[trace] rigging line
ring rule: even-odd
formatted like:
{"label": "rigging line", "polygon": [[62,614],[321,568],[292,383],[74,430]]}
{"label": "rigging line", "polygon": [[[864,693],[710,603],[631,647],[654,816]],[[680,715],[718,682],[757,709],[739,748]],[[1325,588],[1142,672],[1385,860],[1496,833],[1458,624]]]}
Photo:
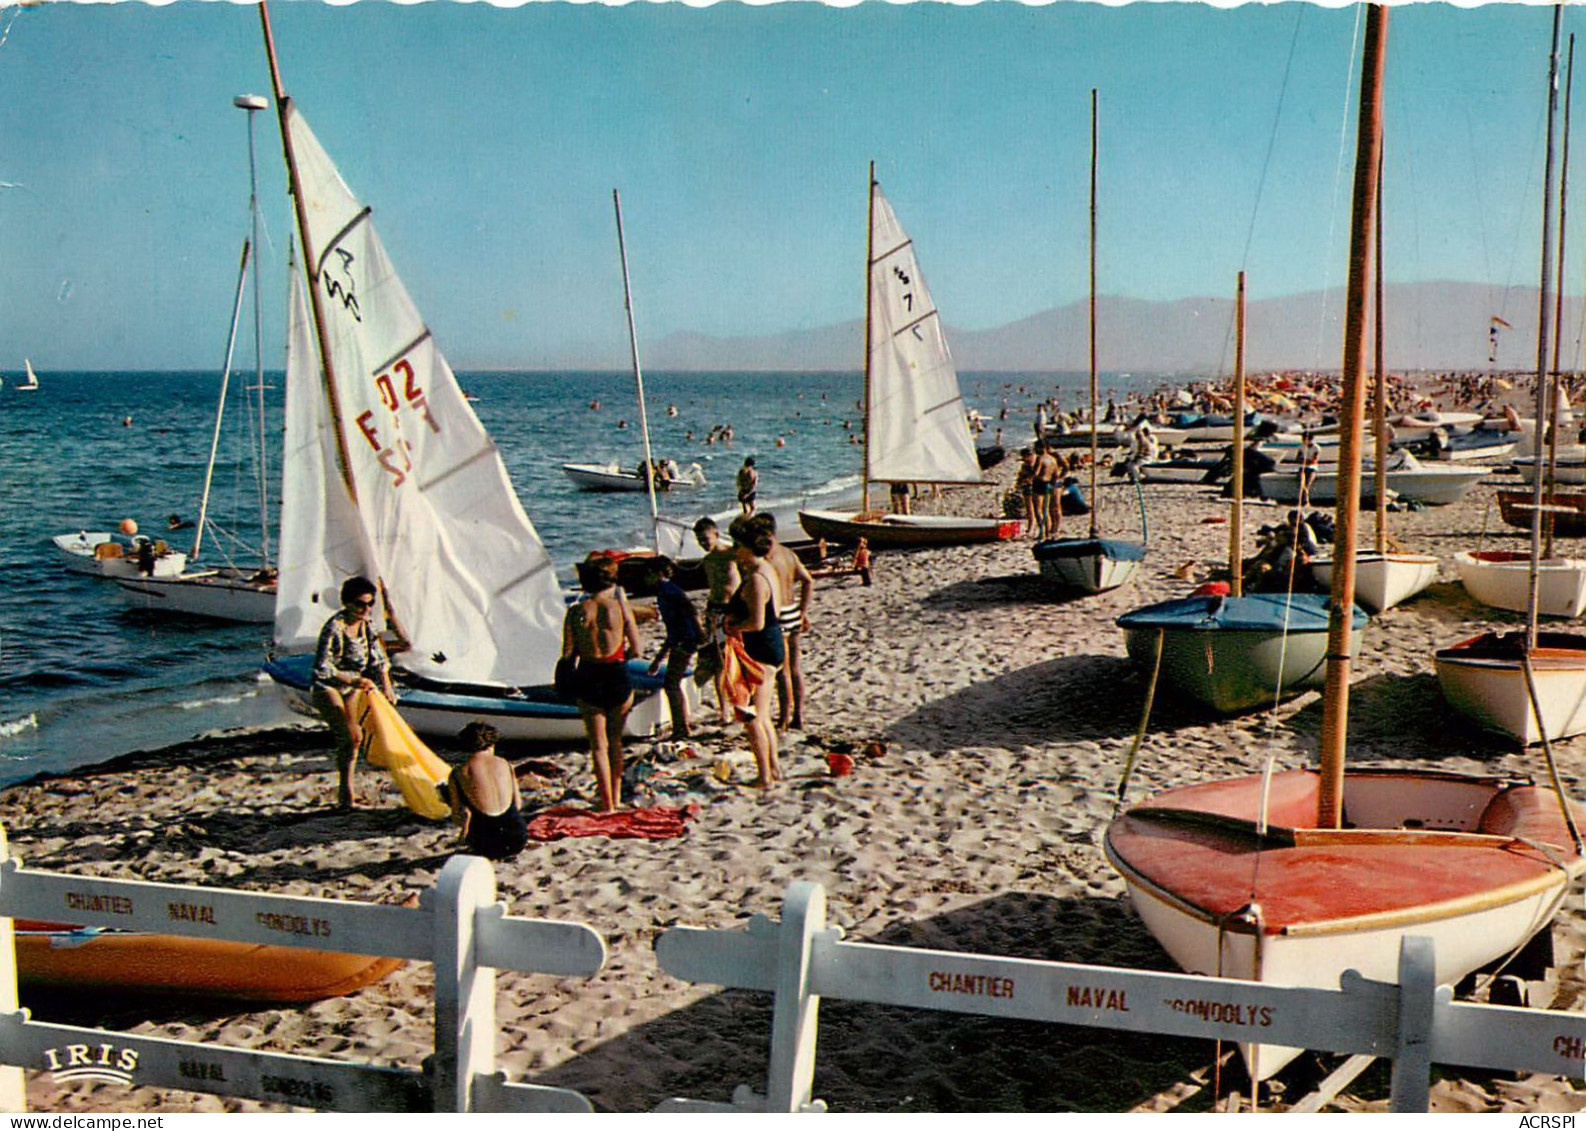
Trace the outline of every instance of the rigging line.
{"label": "rigging line", "polygon": [[1364,4],[1357,4],[1355,25],[1351,43],[1348,78],[1344,92],[1344,110],[1341,116],[1339,151],[1335,164],[1335,175],[1331,205],[1329,213],[1326,246],[1329,250],[1324,271],[1322,298],[1317,317],[1317,342],[1311,368],[1322,368],[1321,361],[1328,329],[1327,322],[1328,295],[1331,289],[1332,261],[1330,250],[1334,244],[1340,192],[1346,159],[1349,155],[1349,135],[1352,124],[1350,109],[1350,94],[1355,82],[1355,62],[1361,55],[1360,47],[1363,29]]}
{"label": "rigging line", "polygon": [[[1471,183],[1475,193],[1478,212],[1478,216],[1485,218],[1488,214],[1482,194],[1482,180],[1476,160],[1476,144],[1473,124],[1467,102],[1464,113],[1467,130],[1468,149],[1471,165]],[[1489,311],[1494,307],[1492,257],[1485,223],[1477,225],[1481,240]],[[1500,309],[1496,312],[1502,314],[1504,310]]]}
{"label": "rigging line", "polygon": [[1241,267],[1248,269],[1250,252],[1259,211],[1270,169],[1297,46],[1306,5],[1295,5],[1296,19],[1282,78],[1277,102],[1250,218],[1245,244],[1240,262]]}

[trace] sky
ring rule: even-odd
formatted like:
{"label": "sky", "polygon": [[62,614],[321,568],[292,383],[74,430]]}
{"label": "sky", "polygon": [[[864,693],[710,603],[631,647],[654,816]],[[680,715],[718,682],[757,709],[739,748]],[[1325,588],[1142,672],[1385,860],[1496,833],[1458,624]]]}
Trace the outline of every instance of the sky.
{"label": "sky", "polygon": [[[611,192],[620,190],[640,344],[680,332],[745,337],[832,325],[862,316],[868,162],[910,234],[946,324],[971,330],[999,326],[1087,296],[1091,89],[1098,90],[1098,290],[1146,300],[1230,294],[1242,268],[1253,299],[1343,286],[1362,9],[1287,2],[1228,8],[1176,3],[815,4],[459,4],[275,0],[269,8],[285,87],[374,219],[400,274],[455,368],[624,368],[628,346]],[[0,0],[0,373],[30,357],[38,370],[219,369],[249,212],[249,128],[233,96],[271,89],[257,10],[236,3],[51,3],[22,7]],[[1396,5],[1390,19],[1385,100],[1387,281],[1459,280],[1505,289],[1536,286],[1551,7]],[[280,364],[290,214],[275,116],[254,118],[261,219],[266,365]],[[1571,251],[1563,281],[1579,294],[1586,251]],[[1586,14],[1567,9],[1563,28],[1586,32]]]}

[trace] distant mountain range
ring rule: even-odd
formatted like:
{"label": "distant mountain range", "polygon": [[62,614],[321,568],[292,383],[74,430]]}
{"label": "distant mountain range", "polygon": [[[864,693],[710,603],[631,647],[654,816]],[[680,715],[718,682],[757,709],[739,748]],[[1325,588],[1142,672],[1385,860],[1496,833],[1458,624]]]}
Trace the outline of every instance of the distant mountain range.
{"label": "distant mountain range", "polygon": [[[1387,285],[1384,298],[1387,359],[1393,369],[1530,369],[1535,368],[1537,289],[1451,282]],[[1098,365],[1105,371],[1215,375],[1233,368],[1233,296],[1156,302],[1105,296],[1098,299]],[[645,346],[646,368],[686,370],[857,371],[860,367],[861,321],[758,337],[729,338],[690,333],[675,334]],[[991,329],[969,331],[946,327],[955,360],[961,371],[1067,371],[1088,369],[1088,302],[1080,301]],[[1340,289],[1249,301],[1247,313],[1247,370],[1340,368],[1344,291]],[[1562,348],[1567,365],[1580,351],[1582,305],[1576,297],[1564,303]],[[1497,364],[1489,364],[1489,330],[1496,315],[1512,325],[1499,329]]]}

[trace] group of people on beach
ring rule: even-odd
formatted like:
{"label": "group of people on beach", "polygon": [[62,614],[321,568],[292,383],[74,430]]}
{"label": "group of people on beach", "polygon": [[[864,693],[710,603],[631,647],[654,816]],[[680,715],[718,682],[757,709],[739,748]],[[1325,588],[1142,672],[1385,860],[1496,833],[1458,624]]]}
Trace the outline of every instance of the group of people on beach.
{"label": "group of people on beach", "polygon": [[[674,580],[676,565],[669,557],[656,556],[647,567],[665,636],[650,666],[652,675],[665,667],[664,688],[672,718],[672,739],[685,739],[692,733],[684,682],[692,669],[696,683],[712,682],[722,724],[742,723],[757,765],[756,786],[767,789],[782,777],[778,753],[778,730],[803,726],[804,686],[800,643],[807,628],[812,577],[794,553],[777,540],[774,515],[744,513],[729,526],[730,545],[723,542],[714,520],[703,518],[695,526],[708,591],[703,619],[685,590]],[[626,661],[644,650],[636,616],[619,582],[616,558],[596,552],[577,565],[582,597],[568,609],[564,622],[561,666],[567,673],[557,686],[577,704],[584,722],[597,785],[596,809],[607,812],[619,808],[624,764],[623,734],[634,697]],[[780,714],[773,722],[773,697],[781,692]]]}
{"label": "group of people on beach", "polygon": [[[797,555],[777,540],[775,516],[764,512],[736,517],[724,542],[713,520],[702,518],[695,527],[707,589],[704,616],[674,578],[677,566],[669,557],[655,556],[646,569],[665,635],[649,667],[651,675],[665,669],[663,687],[671,713],[673,740],[692,735],[685,679],[713,685],[722,724],[742,724],[757,766],[756,786],[767,789],[782,778],[777,731],[803,727],[805,690],[801,641],[808,628],[813,579]],[[576,565],[581,596],[565,613],[556,689],[577,704],[584,726],[596,784],[595,810],[607,813],[620,808],[624,766],[624,729],[635,698],[627,661],[643,654],[644,644],[632,604],[619,581],[618,557],[598,551]],[[321,629],[311,681],[310,699],[333,733],[338,780],[337,807],[353,808],[356,761],[365,742],[366,705],[357,692],[399,702],[390,660],[373,621],[380,591],[368,578],[353,577],[341,587],[341,607]],[[496,860],[514,857],[526,841],[521,798],[511,767],[494,752],[499,735],[485,723],[473,723],[459,737],[469,758],[453,770],[446,789],[467,850]]]}

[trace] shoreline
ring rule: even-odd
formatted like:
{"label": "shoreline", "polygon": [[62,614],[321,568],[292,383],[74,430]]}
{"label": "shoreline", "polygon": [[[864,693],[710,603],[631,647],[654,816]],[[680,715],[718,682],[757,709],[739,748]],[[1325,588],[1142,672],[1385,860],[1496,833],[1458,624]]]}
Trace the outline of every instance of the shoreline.
{"label": "shoreline", "polygon": [[[826,885],[831,919],[854,940],[1085,963],[1174,969],[1134,914],[1100,848],[1120,771],[1140,725],[1146,679],[1128,662],[1114,618],[1131,608],[1187,592],[1227,559],[1226,503],[1204,487],[1144,484],[1151,552],[1132,586],[1088,598],[1067,599],[1041,582],[1026,539],[986,546],[874,554],[875,583],[818,582],[805,647],[810,729],[783,747],[788,782],[767,794],[714,776],[723,760],[748,781],[743,731],[707,728],[693,758],[657,762],[656,802],[700,801],[700,813],[680,838],[656,841],[574,838],[534,844],[497,871],[499,896],[517,914],[586,922],[606,938],[611,960],[590,980],[498,975],[498,1061],[511,1078],[580,1090],[601,1110],[646,1111],[673,1095],[725,1101],[740,1082],[762,1087],[771,1025],[769,997],[684,984],[659,971],[652,942],[668,926],[738,927],[755,913],[778,917],[786,885],[801,878]],[[328,731],[309,723],[231,733],[35,778],[0,791],[0,817],[14,852],[34,868],[358,899],[394,898],[432,882],[456,845],[452,828],[408,813],[384,774],[364,768],[358,781],[371,807],[337,814]],[[830,1002],[823,1004],[814,1093],[837,1111],[1211,1111],[1216,1049],[1208,1042]],[[1391,515],[1394,536],[1443,560],[1441,580],[1415,601],[1374,618],[1353,671],[1350,764],[1435,766],[1468,772],[1543,775],[1541,753],[1516,751],[1451,717],[1431,672],[1431,649],[1521,617],[1476,606],[1453,577],[1451,553],[1479,539],[1520,542],[1489,510],[1494,489],[1516,477],[1492,473],[1459,504]],[[40,1019],[416,1068],[431,1046],[429,968],[412,964],[354,996],[293,1008],[149,1002],[80,1003],[23,997]],[[1212,718],[1158,696],[1138,754],[1128,800],[1177,784],[1315,762],[1321,695],[1310,691],[1269,712]],[[1569,1080],[1437,1069],[1433,1111],[1571,1111],[1586,1103]],[[30,1072],[29,1107],[48,1112],[279,1110],[253,1101],[107,1084],[62,1085]],[[594,796],[586,753],[507,748],[531,805]],[[1585,1002],[1586,913],[1575,899],[1555,923],[1560,1009]],[[1102,475],[1101,518],[1105,531],[1134,537],[1140,522],[1131,484]],[[1018,458],[1012,442],[995,489],[952,489],[927,505],[985,514],[997,508]],[[1293,1103],[1321,1078],[1308,1056],[1263,1095],[1263,1111]],[[1374,1068],[1339,1099],[1344,1110],[1385,1110],[1386,1074]],[[1556,744],[1563,780],[1579,796],[1586,773],[1586,738]],[[852,776],[830,777],[824,754],[839,747],[856,751]],[[1256,529],[1289,508],[1258,506],[1247,524],[1247,555]],[[1223,1091],[1249,1089],[1236,1061],[1221,1067]]]}

